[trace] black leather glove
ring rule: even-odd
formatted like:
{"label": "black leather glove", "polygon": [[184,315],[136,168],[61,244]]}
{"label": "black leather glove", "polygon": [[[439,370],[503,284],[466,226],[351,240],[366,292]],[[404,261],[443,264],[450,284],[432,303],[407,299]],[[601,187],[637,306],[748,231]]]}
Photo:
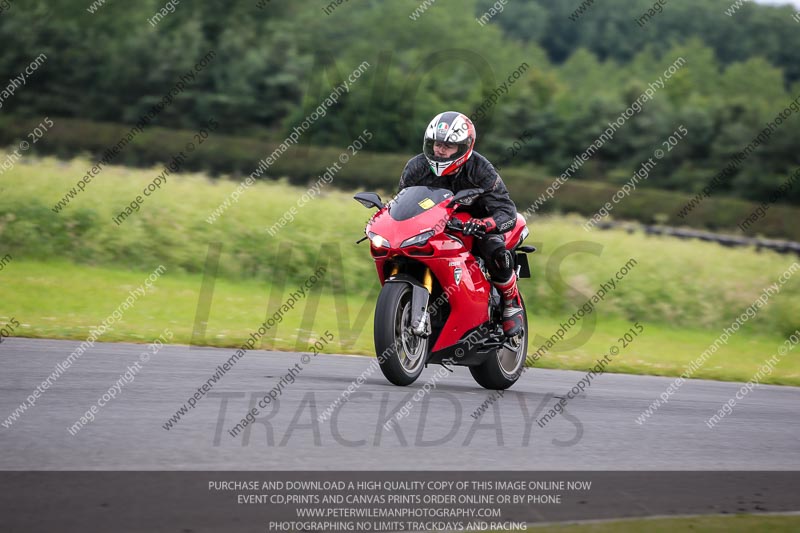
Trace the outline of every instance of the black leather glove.
{"label": "black leather glove", "polygon": [[497,225],[493,218],[489,217],[480,219],[476,218],[470,218],[464,225],[462,232],[465,235],[469,235],[482,236],[497,228]]}

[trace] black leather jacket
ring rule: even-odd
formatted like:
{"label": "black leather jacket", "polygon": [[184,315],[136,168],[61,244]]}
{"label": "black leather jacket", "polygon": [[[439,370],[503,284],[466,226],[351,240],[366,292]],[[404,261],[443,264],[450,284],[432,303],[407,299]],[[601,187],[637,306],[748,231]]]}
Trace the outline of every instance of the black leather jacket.
{"label": "black leather jacket", "polygon": [[496,233],[502,233],[507,232],[515,226],[517,213],[515,205],[508,192],[502,179],[489,161],[474,150],[471,156],[455,175],[441,176],[436,176],[431,169],[424,154],[419,154],[408,161],[401,176],[397,192],[407,187],[420,185],[425,186],[447,188],[455,193],[461,190],[473,188],[481,188],[487,191],[470,206],[463,209],[475,218],[493,217],[497,225]]}

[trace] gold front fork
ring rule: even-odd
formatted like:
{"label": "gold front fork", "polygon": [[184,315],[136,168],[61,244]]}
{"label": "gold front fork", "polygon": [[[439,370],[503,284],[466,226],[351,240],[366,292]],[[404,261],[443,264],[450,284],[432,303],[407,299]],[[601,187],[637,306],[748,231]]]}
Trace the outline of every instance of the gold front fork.
{"label": "gold front fork", "polygon": [[432,294],[432,277],[430,269],[426,266],[423,279],[423,283],[424,287],[428,290],[429,294]]}
{"label": "gold front fork", "polygon": [[[427,290],[431,295],[432,293],[433,284],[432,275],[430,269],[426,267],[424,272],[423,279],[423,285]],[[397,264],[393,264],[389,277],[392,277],[397,275],[399,271],[399,267]]]}

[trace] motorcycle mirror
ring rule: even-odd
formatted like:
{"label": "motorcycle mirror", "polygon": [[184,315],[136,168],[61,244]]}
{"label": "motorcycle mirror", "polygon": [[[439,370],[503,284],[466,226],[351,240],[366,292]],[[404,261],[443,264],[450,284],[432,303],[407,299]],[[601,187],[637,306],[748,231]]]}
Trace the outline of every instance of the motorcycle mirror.
{"label": "motorcycle mirror", "polygon": [[451,207],[457,204],[468,206],[472,204],[479,196],[485,193],[485,190],[480,188],[474,188],[472,189],[465,189],[457,192],[454,196],[449,205]]}
{"label": "motorcycle mirror", "polygon": [[360,192],[355,195],[354,199],[366,207],[369,208],[375,207],[381,210],[384,206],[378,194],[371,192]]}

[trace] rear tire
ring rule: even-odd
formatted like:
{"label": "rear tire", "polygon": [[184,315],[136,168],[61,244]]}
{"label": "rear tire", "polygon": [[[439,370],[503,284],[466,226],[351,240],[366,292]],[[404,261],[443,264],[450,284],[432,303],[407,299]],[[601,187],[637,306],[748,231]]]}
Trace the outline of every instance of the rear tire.
{"label": "rear tire", "polygon": [[488,356],[486,361],[480,365],[469,367],[471,373],[476,382],[486,389],[497,390],[503,390],[512,386],[519,378],[522,372],[527,355],[528,331],[528,323],[524,300],[522,304],[523,312],[523,330],[517,351],[513,352],[503,347],[497,349],[495,353]]}
{"label": "rear tire", "polygon": [[406,283],[385,283],[378,298],[374,320],[374,341],[377,355],[382,373],[392,383],[399,386],[406,386],[414,382],[420,375],[428,356],[428,339],[415,336],[410,332],[411,322],[411,310],[412,288]]}

